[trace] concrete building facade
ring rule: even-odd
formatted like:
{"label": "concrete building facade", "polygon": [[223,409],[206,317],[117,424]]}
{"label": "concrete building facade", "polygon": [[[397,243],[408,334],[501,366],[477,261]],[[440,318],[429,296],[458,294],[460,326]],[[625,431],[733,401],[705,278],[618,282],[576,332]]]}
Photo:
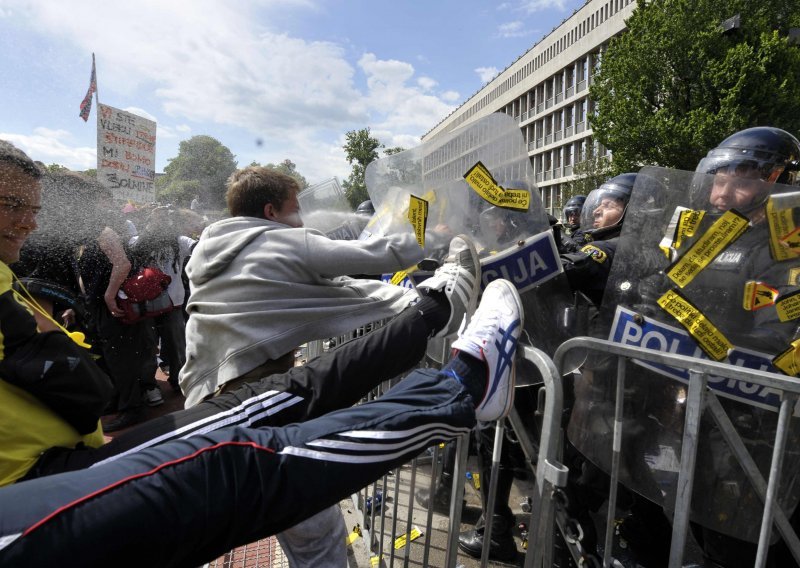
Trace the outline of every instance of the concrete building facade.
{"label": "concrete building facade", "polygon": [[609,40],[626,29],[625,22],[635,8],[636,0],[588,0],[585,4],[483,87],[425,135],[423,142],[495,112],[503,112],[518,120],[524,137],[543,204],[549,212],[558,215],[561,207],[563,185],[576,177],[572,169],[589,155],[604,156],[609,152],[594,140],[587,118],[593,111],[592,101],[588,98],[588,89]]}

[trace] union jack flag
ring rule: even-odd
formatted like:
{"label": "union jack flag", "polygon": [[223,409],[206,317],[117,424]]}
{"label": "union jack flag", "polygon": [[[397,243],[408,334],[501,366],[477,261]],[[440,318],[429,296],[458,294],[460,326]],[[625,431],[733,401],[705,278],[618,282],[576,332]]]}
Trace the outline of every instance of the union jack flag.
{"label": "union jack flag", "polygon": [[91,70],[90,84],[86,94],[80,105],[80,111],[79,115],[84,121],[88,121],[92,106],[92,96],[97,90],[96,73],[94,56],[93,54],[92,72]]}

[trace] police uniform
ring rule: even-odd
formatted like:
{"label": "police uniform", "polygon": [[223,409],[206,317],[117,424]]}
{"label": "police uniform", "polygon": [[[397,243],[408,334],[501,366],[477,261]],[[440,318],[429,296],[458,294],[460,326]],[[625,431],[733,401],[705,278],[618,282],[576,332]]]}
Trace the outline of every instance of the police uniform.
{"label": "police uniform", "polygon": [[[580,231],[577,235],[576,251],[566,253],[561,255],[561,260],[571,288],[575,291],[583,293],[599,306],[602,300],[603,294],[617,248],[621,226],[614,226],[612,231],[600,230],[594,233]],[[600,237],[599,241],[592,239],[596,236]]]}

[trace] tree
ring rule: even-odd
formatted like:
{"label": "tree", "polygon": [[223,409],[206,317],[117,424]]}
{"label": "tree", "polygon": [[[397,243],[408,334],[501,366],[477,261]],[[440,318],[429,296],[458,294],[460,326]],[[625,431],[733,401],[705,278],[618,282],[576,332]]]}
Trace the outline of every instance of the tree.
{"label": "tree", "polygon": [[352,166],[351,175],[342,183],[349,203],[354,209],[360,203],[369,199],[365,182],[365,174],[367,165],[379,157],[378,150],[384,148],[384,145],[370,135],[370,129],[369,127],[358,130],[348,131],[346,135],[347,142],[343,147],[348,161]]}
{"label": "tree", "polygon": [[568,182],[563,186],[562,193],[562,202],[557,206],[562,209],[564,205],[572,196],[581,195],[587,196],[592,191],[597,188],[611,176],[611,163],[607,157],[599,157],[588,156],[585,160],[574,164],[573,172],[577,177],[573,180]]}
{"label": "tree", "polygon": [[278,164],[269,163],[265,167],[276,170],[289,176],[296,180],[301,190],[306,188],[309,185],[305,177],[300,174],[296,169],[296,164],[287,158]]}
{"label": "tree", "polygon": [[71,170],[62,165],[54,163],[49,165],[45,165],[45,168],[48,172],[57,174],[61,172],[67,172]]}
{"label": "tree", "polygon": [[156,180],[157,195],[159,200],[181,205],[188,206],[195,195],[199,195],[201,201],[210,209],[225,207],[225,182],[237,168],[235,157],[228,148],[212,137],[200,134],[180,143],[178,155],[169,161],[163,176]]}
{"label": "tree", "polygon": [[[662,0],[655,2],[640,2],[627,23],[628,31],[611,40],[589,93],[596,104],[595,114],[589,118],[595,137],[613,152],[612,174],[621,173],[649,164],[692,170],[707,151],[733,132],[756,125],[776,126],[797,134],[800,129],[800,48],[788,42],[788,29],[800,25],[796,0]],[[722,21],[740,15],[740,27],[723,32]]]}

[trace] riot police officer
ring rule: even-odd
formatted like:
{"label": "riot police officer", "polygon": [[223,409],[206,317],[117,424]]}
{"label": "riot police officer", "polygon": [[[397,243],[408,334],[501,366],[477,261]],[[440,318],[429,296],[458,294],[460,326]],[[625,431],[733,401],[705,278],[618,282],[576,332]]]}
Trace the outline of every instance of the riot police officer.
{"label": "riot police officer", "polygon": [[[704,215],[682,246],[673,241],[675,255],[667,259],[658,245],[669,217],[650,218],[643,195],[647,172],[640,173],[633,208],[628,213],[628,227],[620,249],[619,267],[610,276],[603,307],[607,316],[634,312],[655,328],[676,323],[657,303],[667,291],[674,291],[677,284],[664,275],[677,263],[695,262],[689,252],[693,243],[708,242],[722,230],[713,228],[720,215],[746,217],[746,229],[706,262],[691,281],[683,283],[679,292],[736,347],[761,352],[768,361],[797,337],[797,321],[780,322],[774,307],[752,310],[744,309],[742,299],[747,282],[765,282],[782,296],[798,290],[799,258],[776,261],[770,251],[771,234],[765,214],[769,197],[791,190],[775,184],[796,184],[800,155],[800,144],[794,136],[776,128],[758,127],[738,132],[725,139],[699,163],[695,174],[663,170],[657,173],[669,194],[656,209],[669,216],[676,204]],[[754,565],[756,547],[752,538],[757,538],[758,499],[709,415],[705,414],[700,432],[692,508],[693,531],[703,550],[707,566],[731,568]],[[663,504],[665,494],[674,491],[674,480],[667,468],[644,459],[655,452],[680,454],[680,441],[673,424],[682,421],[685,405],[675,403],[685,391],[685,383],[636,366],[636,381],[626,385],[624,418],[627,422],[621,437],[626,472],[621,475],[622,484],[646,498],[637,498],[636,505]],[[593,370],[596,381],[577,394],[568,431],[569,441],[605,472],[609,471],[607,447],[596,432],[611,414],[603,404],[614,399],[601,392],[610,388],[614,370],[596,363]],[[774,411],[757,408],[735,397],[720,401],[757,465],[769,463],[776,419]],[[638,542],[642,535],[661,534],[655,542],[668,542],[670,530],[652,505],[644,514],[634,513],[634,523],[624,522],[616,528],[636,554],[654,548]],[[772,566],[795,565],[776,550],[769,555]],[[665,565],[668,549],[641,563],[651,566]],[[687,333],[685,341],[692,345],[692,335]],[[641,529],[633,536],[630,529]],[[795,425],[790,436],[796,437]]]}
{"label": "riot police officer", "polygon": [[355,214],[367,217],[371,217],[375,212],[374,206],[371,200],[367,200],[360,203],[356,209]]}
{"label": "riot police officer", "polygon": [[563,214],[564,218],[563,225],[567,236],[572,237],[581,226],[581,213],[587,197],[583,195],[576,195],[570,198],[569,198],[563,208]]}
{"label": "riot police officer", "polygon": [[[696,279],[690,297],[700,310],[710,314],[726,336],[737,346],[748,347],[772,353],[797,337],[797,322],[780,322],[774,310],[764,309],[749,311],[742,309],[742,292],[744,281],[749,279],[768,282],[782,294],[797,289],[797,281],[791,275],[798,270],[796,262],[779,262],[772,257],[769,245],[770,237],[766,214],[766,203],[778,184],[797,185],[800,166],[800,142],[788,132],[773,127],[754,127],[735,133],[724,140],[701,160],[696,169],[698,176],[692,189],[698,205],[705,199],[706,215],[712,219],[733,209],[747,217],[751,223],[748,230],[711,263]],[[721,533],[700,524],[693,524],[693,533],[702,546],[707,565],[734,568],[753,565],[757,545]],[[786,550],[778,546],[771,551],[768,566],[796,565]],[[736,422],[741,426],[747,415],[752,420],[752,409],[727,408],[742,418]],[[792,525],[798,526],[798,511],[792,517]]]}
{"label": "riot police officer", "polygon": [[580,229],[574,233],[573,238],[580,250],[562,254],[561,259],[570,284],[573,290],[582,292],[596,304],[600,304],[615,252],[625,213],[636,179],[637,173],[625,173],[612,178],[593,191],[587,196],[582,211]]}

